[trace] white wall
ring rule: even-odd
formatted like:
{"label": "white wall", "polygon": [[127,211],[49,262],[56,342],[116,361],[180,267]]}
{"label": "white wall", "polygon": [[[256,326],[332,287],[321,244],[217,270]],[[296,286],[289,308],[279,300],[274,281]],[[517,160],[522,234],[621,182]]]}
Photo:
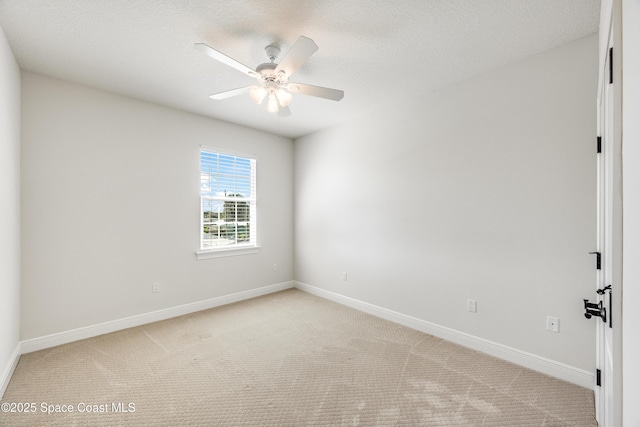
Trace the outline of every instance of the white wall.
{"label": "white wall", "polygon": [[[268,134],[26,72],[22,76],[23,103],[22,192],[22,340],[33,338],[288,281],[292,280],[292,214],[293,142]],[[198,261],[194,255],[199,245],[199,145],[231,149],[257,155],[258,183],[258,230],[261,253]],[[160,293],[150,293],[153,281],[160,281]]]}
{"label": "white wall", "polygon": [[622,144],[623,162],[622,166],[623,180],[623,249],[624,253],[623,266],[623,290],[622,309],[623,317],[622,332],[623,342],[622,346],[623,416],[623,425],[632,427],[640,425],[640,371],[640,311],[636,305],[640,300],[640,222],[640,194],[639,190],[640,176],[640,110],[640,29],[638,22],[640,18],[640,3],[636,0],[622,0],[622,46],[613,47],[618,51],[622,50]]}
{"label": "white wall", "polygon": [[2,29],[0,27],[0,399],[10,375],[19,350],[20,312],[20,72]]}
{"label": "white wall", "polygon": [[[295,277],[298,281],[590,372],[594,369],[595,322],[584,319],[582,300],[594,294],[595,259],[587,253],[595,247],[596,180],[595,157],[597,65],[597,36],[590,36],[496,71],[419,97],[414,93],[384,109],[369,112],[356,121],[296,140],[295,150]],[[546,315],[560,317],[560,334],[545,331]],[[478,300],[478,314],[466,312],[467,298]],[[346,282],[340,280],[341,271],[349,274]]]}

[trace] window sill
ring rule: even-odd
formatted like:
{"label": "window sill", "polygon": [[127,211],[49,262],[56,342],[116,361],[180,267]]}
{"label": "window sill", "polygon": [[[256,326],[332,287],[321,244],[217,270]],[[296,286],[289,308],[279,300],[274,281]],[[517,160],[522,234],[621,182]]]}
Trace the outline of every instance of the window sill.
{"label": "window sill", "polygon": [[195,252],[197,260],[201,260],[208,259],[243,255],[259,253],[260,249],[260,246],[252,246],[250,247],[240,247],[219,249],[205,250]]}

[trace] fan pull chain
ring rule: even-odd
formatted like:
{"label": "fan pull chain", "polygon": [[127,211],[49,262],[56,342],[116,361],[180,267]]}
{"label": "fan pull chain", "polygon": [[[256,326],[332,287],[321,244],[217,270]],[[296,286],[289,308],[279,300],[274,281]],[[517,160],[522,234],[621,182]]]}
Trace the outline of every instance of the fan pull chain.
{"label": "fan pull chain", "polygon": [[280,118],[279,114],[276,114],[277,120],[277,126],[276,135],[277,139],[281,139],[280,130]]}

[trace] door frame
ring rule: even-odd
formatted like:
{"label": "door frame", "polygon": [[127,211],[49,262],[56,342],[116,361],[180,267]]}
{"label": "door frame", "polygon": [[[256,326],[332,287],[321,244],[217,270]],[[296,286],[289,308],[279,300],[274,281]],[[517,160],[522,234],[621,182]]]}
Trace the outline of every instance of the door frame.
{"label": "door frame", "polygon": [[620,217],[624,219],[624,228],[621,233],[625,260],[619,279],[624,289],[624,300],[620,296],[619,306],[621,317],[619,324],[622,328],[616,328],[619,356],[616,360],[619,365],[616,390],[620,416],[616,420],[616,425],[627,427],[640,425],[640,362],[640,310],[636,307],[640,300],[640,266],[638,262],[640,258],[640,195],[638,182],[640,182],[640,123],[637,119],[640,115],[640,39],[640,2],[636,0],[614,0],[614,43],[620,47],[620,52],[614,60],[615,77],[621,82],[620,88],[616,89],[618,116],[615,121],[618,127],[616,138],[620,138],[621,184],[615,191],[621,193],[625,204],[621,208]]}
{"label": "door frame", "polygon": [[600,149],[597,158],[597,251],[602,255],[602,268],[597,271],[596,290],[611,286],[611,290],[596,294],[596,302],[603,304],[607,314],[606,323],[596,319],[596,368],[599,370],[594,387],[596,410],[596,417],[601,427],[614,426],[615,420],[614,381],[616,373],[614,369],[614,338],[611,326],[614,309],[612,305],[612,292],[620,292],[620,287],[614,283],[614,256],[618,256],[614,248],[614,179],[615,175],[614,154],[614,91],[612,83],[613,67],[610,51],[614,44],[613,0],[601,0],[599,44],[599,62],[597,104],[597,125]]}

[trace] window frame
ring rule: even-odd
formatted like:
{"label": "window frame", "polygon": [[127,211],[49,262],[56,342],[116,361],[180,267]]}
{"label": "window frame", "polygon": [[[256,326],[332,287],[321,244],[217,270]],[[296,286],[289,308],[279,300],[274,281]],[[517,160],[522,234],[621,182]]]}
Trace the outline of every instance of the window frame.
{"label": "window frame", "polygon": [[[257,217],[257,156],[251,154],[243,153],[202,145],[199,147],[198,166],[201,187],[199,197],[199,229],[198,231],[199,249],[196,253],[197,260],[230,256],[234,256],[258,253],[260,249],[258,242]],[[250,196],[242,198],[242,201],[249,203],[249,221],[247,221],[249,228],[249,242],[237,243],[225,245],[209,247],[205,247],[203,237],[203,232],[205,224],[204,213],[205,200],[212,200],[222,203],[234,201],[233,197],[225,196],[212,196],[203,195],[202,188],[204,171],[202,167],[203,155],[205,152],[234,158],[234,165],[237,158],[251,161],[250,172]],[[229,179],[229,175],[219,174],[218,177],[223,176]],[[237,182],[234,174],[233,181],[235,185]],[[236,217],[235,223],[237,227],[238,222]]]}

